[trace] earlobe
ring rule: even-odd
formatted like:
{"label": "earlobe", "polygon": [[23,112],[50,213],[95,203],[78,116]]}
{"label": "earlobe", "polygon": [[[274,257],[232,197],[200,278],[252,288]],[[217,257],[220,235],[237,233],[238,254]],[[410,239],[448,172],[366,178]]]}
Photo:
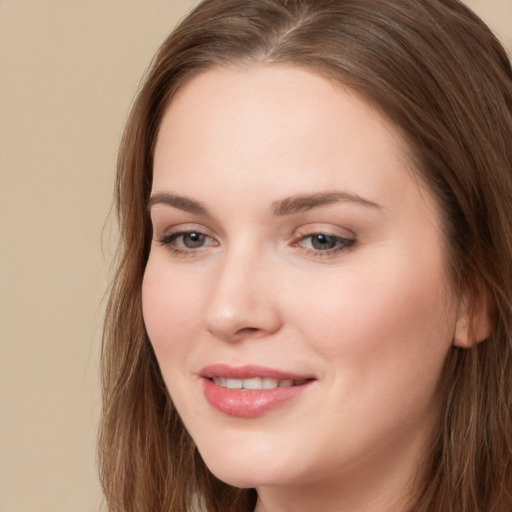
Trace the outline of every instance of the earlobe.
{"label": "earlobe", "polygon": [[455,346],[462,348],[469,348],[485,340],[491,335],[492,329],[492,302],[489,290],[485,285],[481,285],[471,301],[465,297],[461,299],[459,310],[455,326],[454,338],[453,342]]}

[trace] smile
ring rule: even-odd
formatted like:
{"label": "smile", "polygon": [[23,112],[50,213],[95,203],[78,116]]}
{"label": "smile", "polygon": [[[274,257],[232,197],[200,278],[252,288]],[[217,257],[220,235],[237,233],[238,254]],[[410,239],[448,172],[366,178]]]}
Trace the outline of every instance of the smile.
{"label": "smile", "polygon": [[280,387],[284,388],[288,387],[299,386],[306,383],[308,379],[295,380],[289,379],[280,379],[259,377],[243,379],[236,379],[216,376],[211,378],[213,383],[219,386],[233,390],[239,389],[252,390],[271,390]]}
{"label": "smile", "polygon": [[224,415],[241,418],[255,418],[267,414],[272,410],[289,402],[293,402],[317,380],[313,377],[308,375],[291,373],[275,369],[252,365],[234,367],[223,364],[216,364],[205,367],[200,373],[204,396],[209,405]]}

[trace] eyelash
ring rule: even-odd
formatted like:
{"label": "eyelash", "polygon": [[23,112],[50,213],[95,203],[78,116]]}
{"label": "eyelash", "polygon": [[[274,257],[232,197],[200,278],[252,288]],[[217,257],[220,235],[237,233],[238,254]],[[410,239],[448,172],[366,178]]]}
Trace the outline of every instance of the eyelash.
{"label": "eyelash", "polygon": [[[204,247],[204,245],[201,245],[195,248],[188,248],[184,246],[183,241],[181,246],[177,245],[178,239],[182,238],[188,235],[198,235],[207,239],[212,240],[214,239],[198,230],[190,230],[188,231],[181,231],[169,234],[164,236],[157,240],[162,246],[167,246],[172,253],[178,255],[186,256],[196,252],[200,249]],[[219,245],[215,243],[210,245]]]}
{"label": "eyelash", "polygon": [[328,232],[319,231],[317,232],[311,232],[300,236],[299,240],[291,245],[297,248],[302,243],[309,239],[312,246],[315,237],[324,237],[331,240],[334,244],[334,246],[325,250],[302,247],[306,254],[311,256],[323,258],[333,257],[340,253],[348,250],[353,247],[356,241],[355,239],[348,238],[328,233]]}
{"label": "eyelash", "polygon": [[[298,240],[292,243],[291,246],[301,248],[307,255],[322,258],[332,257],[342,252],[350,249],[356,243],[355,239],[348,238],[326,232],[319,231],[317,232],[311,232],[301,235]],[[217,246],[218,244],[213,238],[198,230],[190,230],[188,231],[181,231],[169,234],[158,239],[157,242],[164,246],[168,247],[171,252],[178,256],[190,256],[206,246]],[[325,250],[304,247],[300,245],[307,240],[311,240],[311,244],[313,244],[314,237],[324,237],[331,240],[334,246]],[[215,241],[213,244],[202,244],[194,248],[188,248],[183,245],[183,237],[188,235],[198,235],[205,240]],[[182,240],[181,245],[178,245],[180,237]]]}

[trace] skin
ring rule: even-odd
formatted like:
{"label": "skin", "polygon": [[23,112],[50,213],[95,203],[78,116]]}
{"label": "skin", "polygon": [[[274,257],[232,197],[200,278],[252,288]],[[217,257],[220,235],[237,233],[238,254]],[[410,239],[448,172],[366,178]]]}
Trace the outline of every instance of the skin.
{"label": "skin", "polygon": [[[396,128],[357,95],[309,71],[287,66],[256,65],[244,68],[216,68],[197,76],[175,97],[162,120],[154,157],[153,203],[150,210],[155,234],[143,283],[143,308],[147,330],[174,404],[212,473],[229,484],[258,489],[258,512],[310,511],[379,512],[403,510],[421,476],[421,467],[439,412],[439,383],[443,364],[464,315],[447,278],[441,226],[437,205],[409,163],[407,145]],[[301,395],[256,418],[238,418],[223,414],[206,402],[199,373],[204,366],[218,363],[235,366],[253,364],[311,376],[315,379]],[[355,195],[361,200],[342,200],[286,214],[273,213],[276,203],[290,197],[335,191]],[[186,211],[188,203],[164,204],[161,194],[172,194],[198,201],[207,211]],[[313,233],[329,234],[333,249],[314,243]],[[190,231],[204,234],[197,246],[189,247],[191,238],[178,235]]]}

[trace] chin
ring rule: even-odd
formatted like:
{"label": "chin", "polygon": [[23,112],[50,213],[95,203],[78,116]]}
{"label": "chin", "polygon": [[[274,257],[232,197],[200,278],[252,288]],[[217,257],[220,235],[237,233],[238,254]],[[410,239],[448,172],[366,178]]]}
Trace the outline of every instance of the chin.
{"label": "chin", "polygon": [[213,467],[208,466],[208,468],[214,476],[223,482],[231,486],[238,488],[256,488],[265,484],[254,474],[254,470],[243,471],[237,471],[239,470],[223,467]]}
{"label": "chin", "polygon": [[[206,465],[215,477],[224,482],[232,486],[240,488],[254,488],[269,485],[277,485],[287,483],[297,477],[296,471],[297,467],[286,463],[281,460],[276,458],[276,452],[275,448],[271,453],[265,453],[263,450],[258,453],[252,453],[248,450],[239,451],[235,454],[233,449],[218,450],[207,451],[203,454],[200,449],[201,456]],[[295,471],[289,471],[293,468]]]}

